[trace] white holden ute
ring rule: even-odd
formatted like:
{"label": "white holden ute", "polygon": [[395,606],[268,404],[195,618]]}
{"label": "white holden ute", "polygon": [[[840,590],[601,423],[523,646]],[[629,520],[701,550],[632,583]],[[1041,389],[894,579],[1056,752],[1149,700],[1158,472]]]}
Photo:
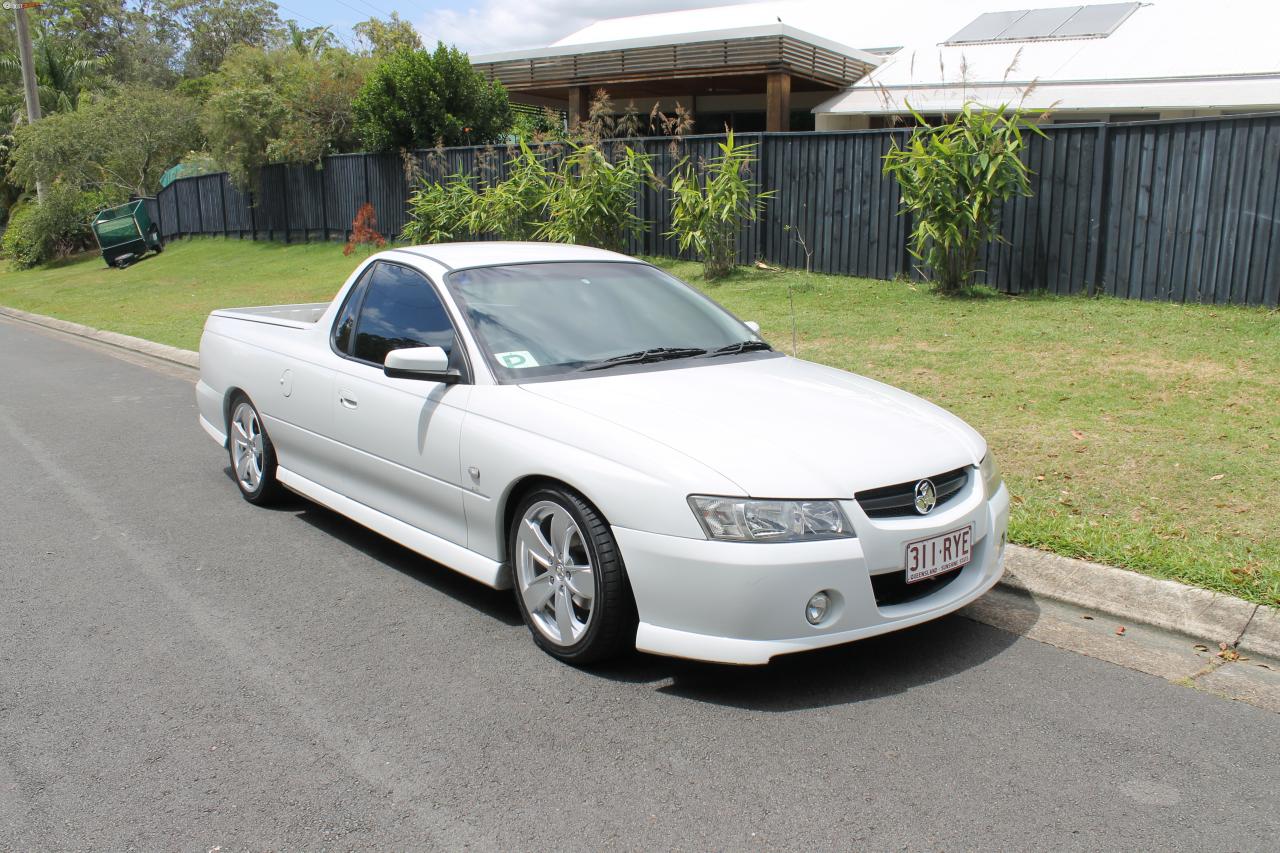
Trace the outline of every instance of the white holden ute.
{"label": "white holden ute", "polygon": [[779,655],[854,641],[940,617],[982,596],[1002,575],[1009,497],[984,439],[961,420],[929,402],[882,383],[776,352],[756,332],[702,294],[647,262],[577,245],[485,242],[436,245],[380,251],[359,265],[331,303],[216,310],[207,319],[200,347],[199,422],[228,453],[238,491],[253,504],[266,504],[288,489],[495,589],[509,587],[537,645],[563,661],[582,665],[630,650],[733,664],[762,664]]}

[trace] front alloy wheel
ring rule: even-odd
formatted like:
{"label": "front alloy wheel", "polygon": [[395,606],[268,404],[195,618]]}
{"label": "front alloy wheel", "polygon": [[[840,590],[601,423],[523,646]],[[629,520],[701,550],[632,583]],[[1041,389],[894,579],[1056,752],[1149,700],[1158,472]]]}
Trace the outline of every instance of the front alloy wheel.
{"label": "front alloy wheel", "polygon": [[512,568],[518,604],[537,644],[556,657],[572,663],[586,663],[614,655],[634,640],[635,621],[634,606],[623,566],[611,531],[597,511],[576,494],[556,488],[538,489],[520,504],[511,533]]}
{"label": "front alloy wheel", "polygon": [[571,646],[583,636],[591,620],[595,596],[595,580],[591,558],[580,528],[566,509],[555,502],[543,500],[529,507],[524,513],[517,537],[517,571],[521,594],[532,626],[551,642],[562,647]]}

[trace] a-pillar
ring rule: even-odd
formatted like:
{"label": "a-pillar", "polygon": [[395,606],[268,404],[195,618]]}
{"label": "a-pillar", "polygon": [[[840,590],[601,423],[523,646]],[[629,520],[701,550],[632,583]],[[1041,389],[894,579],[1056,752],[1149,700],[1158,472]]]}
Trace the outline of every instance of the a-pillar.
{"label": "a-pillar", "polygon": [[767,79],[766,132],[790,131],[790,105],[791,83],[790,75],[785,72],[768,73]]}

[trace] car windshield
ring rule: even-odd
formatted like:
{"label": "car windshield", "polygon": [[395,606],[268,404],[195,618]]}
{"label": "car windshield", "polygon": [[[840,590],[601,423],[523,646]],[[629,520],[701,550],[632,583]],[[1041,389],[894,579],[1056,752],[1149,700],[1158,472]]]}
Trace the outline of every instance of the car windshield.
{"label": "car windshield", "polygon": [[518,264],[461,270],[451,273],[446,280],[500,381],[509,382],[573,374],[593,376],[629,365],[656,362],[687,363],[688,359],[738,352],[766,348],[744,324],[689,286],[649,265],[629,262],[558,262]]}

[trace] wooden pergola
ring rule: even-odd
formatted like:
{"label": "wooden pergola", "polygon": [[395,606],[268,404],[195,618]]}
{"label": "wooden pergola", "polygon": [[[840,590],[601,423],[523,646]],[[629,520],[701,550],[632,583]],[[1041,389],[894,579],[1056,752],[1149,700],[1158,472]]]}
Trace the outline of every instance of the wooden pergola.
{"label": "wooden pergola", "polygon": [[584,116],[592,91],[602,88],[618,99],[723,93],[764,94],[767,131],[789,130],[792,91],[840,91],[853,84],[883,59],[878,55],[849,48],[782,24],[773,26],[583,45],[566,45],[473,58],[473,66],[492,80],[500,81],[517,102],[567,104],[570,124]]}

